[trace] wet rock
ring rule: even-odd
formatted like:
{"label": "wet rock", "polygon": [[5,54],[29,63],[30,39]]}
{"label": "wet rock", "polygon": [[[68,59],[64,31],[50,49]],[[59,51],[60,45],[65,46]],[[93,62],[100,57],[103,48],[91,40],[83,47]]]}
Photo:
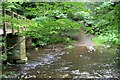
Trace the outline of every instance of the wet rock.
{"label": "wet rock", "polygon": [[112,78],[114,76],[110,75],[103,75],[104,78]]}
{"label": "wet rock", "polygon": [[61,78],[68,78],[69,76],[69,74],[64,74],[64,76],[63,74]]}
{"label": "wet rock", "polygon": [[75,70],[71,72],[73,73],[71,74],[75,74],[80,75],[81,74],[79,70]]}
{"label": "wet rock", "polygon": [[73,79],[75,79],[79,78],[79,76],[73,76]]}
{"label": "wet rock", "polygon": [[96,50],[95,49],[93,46],[92,46],[87,46],[85,47],[89,50],[87,51],[91,53]]}
{"label": "wet rock", "polygon": [[82,55],[79,56],[82,57]]}
{"label": "wet rock", "polygon": [[82,72],[84,73],[80,73],[83,75],[91,75],[87,72]]}
{"label": "wet rock", "polygon": [[24,77],[25,79],[32,78],[36,78],[36,76],[34,75],[28,75]]}
{"label": "wet rock", "polygon": [[69,52],[65,53],[68,54],[69,54]]}
{"label": "wet rock", "polygon": [[104,48],[110,48],[112,46],[108,45],[103,45]]}
{"label": "wet rock", "polygon": [[38,51],[38,48],[35,48],[35,51]]}
{"label": "wet rock", "polygon": [[34,75],[32,75],[32,78],[36,78],[36,76]]}
{"label": "wet rock", "polygon": [[91,73],[86,72],[82,72],[81,74],[81,78],[89,78],[90,74]]}
{"label": "wet rock", "polygon": [[101,77],[102,79],[102,75],[98,74],[100,73],[95,72],[94,75],[98,76],[96,77]]}
{"label": "wet rock", "polygon": [[47,77],[50,78],[52,78],[52,76]]}
{"label": "wet rock", "polygon": [[40,74],[40,71],[37,71],[37,74]]}
{"label": "wet rock", "polygon": [[99,51],[102,53],[103,53],[103,51]]}
{"label": "wet rock", "polygon": [[60,70],[64,71],[65,70],[69,69],[69,67],[61,67]]}

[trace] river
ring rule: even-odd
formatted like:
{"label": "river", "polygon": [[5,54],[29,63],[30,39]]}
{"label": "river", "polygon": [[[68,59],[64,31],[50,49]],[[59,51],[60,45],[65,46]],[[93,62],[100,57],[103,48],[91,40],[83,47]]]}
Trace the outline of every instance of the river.
{"label": "river", "polygon": [[94,46],[94,50],[90,51],[89,50],[86,46],[74,46],[70,48],[66,48],[65,46],[61,45],[52,45],[52,46],[44,48],[45,49],[38,48],[37,52],[35,49],[29,49],[27,50],[30,55],[29,54],[29,59],[28,63],[24,64],[11,65],[2,72],[7,76],[4,77],[15,78],[27,78],[25,79],[32,78],[74,78],[72,79],[81,78],[117,78],[118,80],[119,76],[120,69],[119,66],[119,61],[117,60],[120,60],[118,53],[118,49],[114,48],[110,48],[105,46]]}
{"label": "river", "polygon": [[93,41],[92,43],[92,39],[94,36],[87,34],[86,35],[82,29],[78,34],[78,38],[79,38],[77,42],[72,44],[68,47],[64,45],[58,44],[53,45],[49,45],[45,48],[29,49],[27,51],[29,54],[28,58],[29,58],[28,62],[25,64],[18,64],[9,66],[3,65],[5,68],[5,66],[8,68],[3,69],[3,77],[6,78],[23,78],[27,79],[32,78],[69,78],[73,79],[80,78],[115,78],[116,80],[120,78],[120,57],[119,50],[117,47],[113,47],[109,45],[96,45]]}

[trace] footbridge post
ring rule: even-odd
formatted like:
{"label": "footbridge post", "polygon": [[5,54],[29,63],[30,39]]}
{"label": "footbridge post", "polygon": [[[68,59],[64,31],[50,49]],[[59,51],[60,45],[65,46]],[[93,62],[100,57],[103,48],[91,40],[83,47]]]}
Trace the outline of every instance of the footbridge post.
{"label": "footbridge post", "polygon": [[19,56],[20,59],[15,62],[19,63],[23,63],[27,62],[28,59],[26,55],[26,42],[25,44],[26,41],[25,36],[19,36],[19,40],[20,44],[19,49],[20,47],[20,53],[19,54],[20,58]]}
{"label": "footbridge post", "polygon": [[12,63],[15,63],[13,62],[18,63],[23,63],[27,62],[28,59],[26,53],[26,42],[25,44],[26,39],[25,36],[22,36],[9,34],[7,36],[7,48],[9,49],[7,54],[8,58],[8,61]]}

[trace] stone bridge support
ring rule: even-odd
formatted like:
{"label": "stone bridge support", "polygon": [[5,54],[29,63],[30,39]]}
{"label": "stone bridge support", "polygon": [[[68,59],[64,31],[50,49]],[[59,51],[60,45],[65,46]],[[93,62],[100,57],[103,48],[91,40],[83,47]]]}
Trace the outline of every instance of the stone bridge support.
{"label": "stone bridge support", "polygon": [[30,37],[26,39],[26,48],[28,49],[32,48],[32,38]]}
{"label": "stone bridge support", "polygon": [[26,47],[25,40],[25,36],[20,36],[16,35],[8,34],[6,40],[7,38],[6,42],[7,40],[7,49],[9,49],[7,52],[8,60],[9,62],[14,63],[23,63],[27,62],[28,58],[27,60],[26,53]]}

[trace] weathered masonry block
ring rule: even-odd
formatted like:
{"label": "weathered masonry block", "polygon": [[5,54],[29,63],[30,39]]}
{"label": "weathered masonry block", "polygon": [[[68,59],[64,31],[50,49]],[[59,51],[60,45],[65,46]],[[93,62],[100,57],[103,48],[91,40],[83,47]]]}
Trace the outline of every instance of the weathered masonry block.
{"label": "weathered masonry block", "polygon": [[7,49],[9,49],[7,53],[8,59],[9,62],[16,63],[23,63],[27,62],[26,51],[25,38],[25,36],[21,36],[9,34],[7,36]]}
{"label": "weathered masonry block", "polygon": [[26,39],[26,47],[27,49],[32,48],[32,38],[30,37]]}

